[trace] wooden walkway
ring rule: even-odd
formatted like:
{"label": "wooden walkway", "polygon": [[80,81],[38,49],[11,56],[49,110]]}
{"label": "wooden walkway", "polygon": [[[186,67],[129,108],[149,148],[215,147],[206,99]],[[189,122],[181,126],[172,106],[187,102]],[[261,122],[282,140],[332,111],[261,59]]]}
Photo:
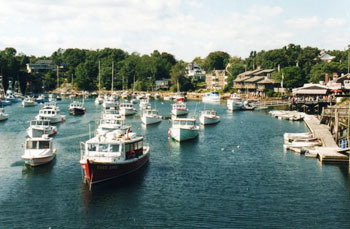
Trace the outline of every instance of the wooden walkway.
{"label": "wooden walkway", "polygon": [[317,152],[318,157],[321,162],[347,162],[349,161],[349,157],[347,155],[337,152],[341,150],[340,149],[337,145],[332,135],[329,130],[327,125],[322,124],[321,125],[319,120],[314,116],[310,115],[306,115],[304,119],[305,122],[307,126],[310,130],[314,136],[315,138],[319,138],[322,142],[323,143],[323,147],[317,147],[315,148]]}

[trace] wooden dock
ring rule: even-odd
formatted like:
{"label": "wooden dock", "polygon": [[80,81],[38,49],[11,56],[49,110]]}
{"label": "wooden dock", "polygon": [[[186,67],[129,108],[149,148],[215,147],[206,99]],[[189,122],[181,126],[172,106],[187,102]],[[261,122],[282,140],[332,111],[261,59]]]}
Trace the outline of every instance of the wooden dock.
{"label": "wooden dock", "polygon": [[309,129],[311,131],[315,138],[319,138],[322,142],[323,143],[323,147],[316,147],[317,154],[317,158],[322,162],[349,162],[349,157],[343,153],[339,153],[340,149],[336,143],[330,131],[328,126],[323,124],[320,124],[320,122],[315,116],[311,115],[306,115],[304,119],[304,121]]}

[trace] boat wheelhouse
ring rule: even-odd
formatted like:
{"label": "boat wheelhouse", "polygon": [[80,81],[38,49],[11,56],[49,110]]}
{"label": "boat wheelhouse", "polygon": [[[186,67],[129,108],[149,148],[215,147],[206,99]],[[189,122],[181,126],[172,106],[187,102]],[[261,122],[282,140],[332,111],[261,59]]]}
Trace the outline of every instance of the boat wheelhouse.
{"label": "boat wheelhouse", "polygon": [[50,138],[46,135],[43,136],[38,138],[27,138],[25,144],[25,151],[22,157],[27,165],[33,166],[37,166],[49,163],[50,162],[55,158],[56,154],[56,150],[53,146],[53,138]]}
{"label": "boat wheelhouse", "polygon": [[103,119],[98,122],[99,123],[98,127],[95,132],[96,135],[102,135],[115,130],[123,130],[124,132],[131,127],[127,126],[125,126],[125,119],[123,118],[119,118],[117,119]]}
{"label": "boat wheelhouse", "polygon": [[188,110],[186,104],[187,103],[179,102],[181,103],[176,103],[172,104],[172,108],[171,113],[176,116],[186,115],[188,114]]}
{"label": "boat wheelhouse", "polygon": [[119,110],[117,110],[113,108],[114,109],[104,109],[104,111],[102,113],[101,118],[104,119],[118,119],[122,118],[122,117]]}
{"label": "boat wheelhouse", "polygon": [[55,126],[51,126],[50,123],[50,121],[44,120],[34,120],[30,121],[30,126],[26,129],[27,133],[30,138],[42,137],[43,135],[47,135],[50,137],[56,134],[57,133],[57,129]]}
{"label": "boat wheelhouse", "polygon": [[121,103],[119,107],[120,111],[120,114],[125,116],[132,115],[136,114],[137,112],[132,103]]}
{"label": "boat wheelhouse", "polygon": [[201,114],[199,119],[201,124],[204,125],[216,124],[217,123],[220,121],[220,116],[218,116],[216,111],[214,110],[204,110],[206,111],[201,111]]}
{"label": "boat wheelhouse", "polygon": [[57,123],[66,121],[65,120],[65,116],[60,114],[60,108],[54,105],[50,105],[46,104],[39,112],[40,113],[36,116],[36,120],[48,120],[52,123]]}
{"label": "boat wheelhouse", "polygon": [[197,137],[199,132],[199,126],[196,125],[196,119],[188,118],[176,118],[172,120],[172,126],[169,130],[168,133],[171,137],[172,138],[180,142],[193,139]]}
{"label": "boat wheelhouse", "polygon": [[87,141],[80,144],[81,154],[80,164],[84,175],[84,182],[90,185],[101,182],[117,178],[136,171],[142,167],[148,162],[150,153],[150,148],[144,144],[142,136],[138,136],[134,133],[129,133],[129,130],[125,133],[120,130],[116,130],[107,134],[93,137]]}
{"label": "boat wheelhouse", "polygon": [[153,109],[146,109],[145,111],[144,109],[141,119],[142,123],[146,125],[153,124],[161,122],[162,117],[159,115],[157,110]]}

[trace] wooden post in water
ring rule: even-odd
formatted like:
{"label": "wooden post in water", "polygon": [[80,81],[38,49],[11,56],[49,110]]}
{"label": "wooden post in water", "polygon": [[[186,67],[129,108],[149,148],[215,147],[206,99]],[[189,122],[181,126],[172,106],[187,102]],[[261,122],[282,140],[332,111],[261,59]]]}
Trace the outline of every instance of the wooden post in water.
{"label": "wooden post in water", "polygon": [[334,125],[335,131],[335,139],[336,143],[338,143],[338,139],[339,123],[339,118],[338,109],[335,109],[335,121]]}

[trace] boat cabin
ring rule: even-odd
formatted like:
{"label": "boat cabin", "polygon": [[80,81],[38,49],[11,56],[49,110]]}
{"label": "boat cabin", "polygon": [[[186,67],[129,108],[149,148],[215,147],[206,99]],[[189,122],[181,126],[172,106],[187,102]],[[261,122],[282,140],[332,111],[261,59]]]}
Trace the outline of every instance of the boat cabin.
{"label": "boat cabin", "polygon": [[203,110],[205,111],[201,111],[201,115],[210,116],[216,116],[217,114],[218,113],[214,110]]}
{"label": "boat cabin", "polygon": [[172,123],[173,127],[180,126],[195,126],[196,122],[196,119],[189,119],[185,118],[187,119],[174,119]]}
{"label": "boat cabin", "polygon": [[46,138],[48,139],[40,138],[30,138],[32,139],[27,139],[26,142],[25,149],[28,150],[38,150],[51,149],[52,145],[52,138]]}
{"label": "boat cabin", "polygon": [[48,120],[34,120],[30,121],[30,126],[48,126],[46,127],[50,126],[50,121]]}
{"label": "boat cabin", "polygon": [[58,114],[58,111],[54,109],[43,109],[39,111],[39,115],[48,115],[53,116]]}
{"label": "boat cabin", "polygon": [[132,103],[121,103],[120,106],[120,108],[129,109],[133,109],[134,107]]}
{"label": "boat cabin", "polygon": [[147,109],[142,112],[146,115],[153,116],[158,115],[158,111],[154,109],[153,110],[151,109]]}
{"label": "boat cabin", "polygon": [[184,110],[187,108],[185,103],[174,103],[172,106],[173,109]]}

